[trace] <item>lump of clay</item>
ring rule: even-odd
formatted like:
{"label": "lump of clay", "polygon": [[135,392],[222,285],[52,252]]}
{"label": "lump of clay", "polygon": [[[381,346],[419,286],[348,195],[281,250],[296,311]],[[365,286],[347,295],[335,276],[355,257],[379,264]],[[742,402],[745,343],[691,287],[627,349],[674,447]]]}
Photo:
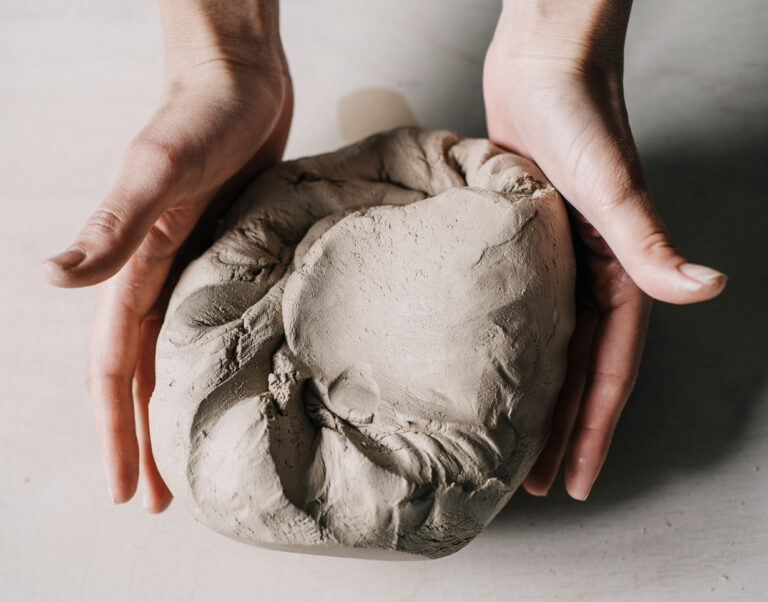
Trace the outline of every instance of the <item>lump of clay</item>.
{"label": "lump of clay", "polygon": [[478,534],[504,506],[532,465],[547,438],[552,407],[564,376],[567,343],[572,329],[574,264],[566,212],[557,193],[532,163],[481,140],[409,128],[377,135],[333,153],[283,163],[259,175],[229,212],[222,236],[184,272],[172,296],[158,344],[156,389],[149,407],[155,461],[172,492],[202,522],[224,534],[257,545],[299,551],[358,556],[440,557],[458,550]]}

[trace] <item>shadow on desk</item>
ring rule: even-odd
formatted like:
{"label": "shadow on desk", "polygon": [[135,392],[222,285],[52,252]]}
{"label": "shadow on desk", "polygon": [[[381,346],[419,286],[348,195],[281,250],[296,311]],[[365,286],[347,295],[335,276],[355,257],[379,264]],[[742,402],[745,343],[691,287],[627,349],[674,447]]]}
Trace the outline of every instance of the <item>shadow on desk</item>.
{"label": "shadow on desk", "polygon": [[655,305],[638,384],[621,418],[606,464],[586,504],[570,501],[564,491],[562,470],[546,499],[533,498],[520,489],[490,529],[512,527],[538,517],[555,524],[600,513],[607,506],[622,503],[672,480],[684,485],[687,475],[708,470],[733,455],[738,455],[759,403],[766,403],[768,382],[768,197],[765,184],[768,173],[768,141],[748,148],[726,148],[694,154],[643,154],[647,177],[657,205],[681,250],[692,260],[714,266],[729,275],[729,284],[719,299],[693,306]]}

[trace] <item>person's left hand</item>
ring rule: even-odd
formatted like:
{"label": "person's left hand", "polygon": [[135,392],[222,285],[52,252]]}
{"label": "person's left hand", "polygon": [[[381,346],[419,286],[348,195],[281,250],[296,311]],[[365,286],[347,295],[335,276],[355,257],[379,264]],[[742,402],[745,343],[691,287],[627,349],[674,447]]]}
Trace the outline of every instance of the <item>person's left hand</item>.
{"label": "person's left hand", "polygon": [[622,55],[629,3],[598,2],[562,3],[556,11],[550,6],[537,11],[537,2],[507,1],[484,66],[484,92],[489,136],[493,142],[533,159],[570,204],[583,254],[578,315],[569,350],[567,376],[554,411],[550,438],[523,485],[533,495],[546,495],[568,450],[565,469],[566,488],[573,498],[585,500],[605,459],[619,416],[633,388],[638,372],[652,298],[680,304],[703,301],[721,293],[726,276],[708,267],[688,263],[672,243],[654,207],[643,176],[639,156],[631,134],[622,92]]}

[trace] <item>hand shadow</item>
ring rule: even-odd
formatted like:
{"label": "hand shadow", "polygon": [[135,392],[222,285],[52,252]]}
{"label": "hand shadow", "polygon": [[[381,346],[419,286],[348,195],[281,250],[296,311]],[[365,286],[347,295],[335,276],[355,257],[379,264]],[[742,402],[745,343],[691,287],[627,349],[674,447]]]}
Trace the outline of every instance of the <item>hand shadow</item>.
{"label": "hand shadow", "polygon": [[760,141],[743,147],[681,153],[645,153],[643,158],[649,185],[674,239],[692,260],[716,267],[730,276],[727,288],[718,299],[692,306],[655,305],[638,382],[619,423],[606,463],[586,503],[571,501],[564,490],[562,470],[546,498],[533,498],[521,488],[495,521],[491,529],[517,529],[537,518],[554,527],[600,513],[609,506],[625,503],[670,483],[683,484],[693,473],[712,470],[720,463],[740,453],[758,407],[768,403],[768,224],[764,171],[768,165],[768,135]]}

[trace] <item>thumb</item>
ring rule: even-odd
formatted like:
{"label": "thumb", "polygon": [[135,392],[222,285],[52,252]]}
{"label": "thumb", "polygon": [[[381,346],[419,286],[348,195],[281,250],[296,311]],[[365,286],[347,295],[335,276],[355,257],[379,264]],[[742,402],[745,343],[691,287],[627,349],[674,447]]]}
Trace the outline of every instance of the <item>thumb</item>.
{"label": "thumb", "polygon": [[602,205],[597,209],[585,213],[637,286],[654,299],[676,304],[687,304],[706,300],[717,296],[724,288],[727,278],[724,274],[709,267],[692,263],[679,253],[664,226],[646,190],[639,192]]}
{"label": "thumb", "polygon": [[178,159],[169,147],[153,142],[147,142],[139,140],[133,142],[123,158],[117,179],[106,197],[91,216],[68,249],[44,261],[41,270],[45,278],[53,285],[63,287],[75,287],[88,286],[103,281],[116,273],[134,253],[152,226],[173,201],[170,192],[178,177]]}

